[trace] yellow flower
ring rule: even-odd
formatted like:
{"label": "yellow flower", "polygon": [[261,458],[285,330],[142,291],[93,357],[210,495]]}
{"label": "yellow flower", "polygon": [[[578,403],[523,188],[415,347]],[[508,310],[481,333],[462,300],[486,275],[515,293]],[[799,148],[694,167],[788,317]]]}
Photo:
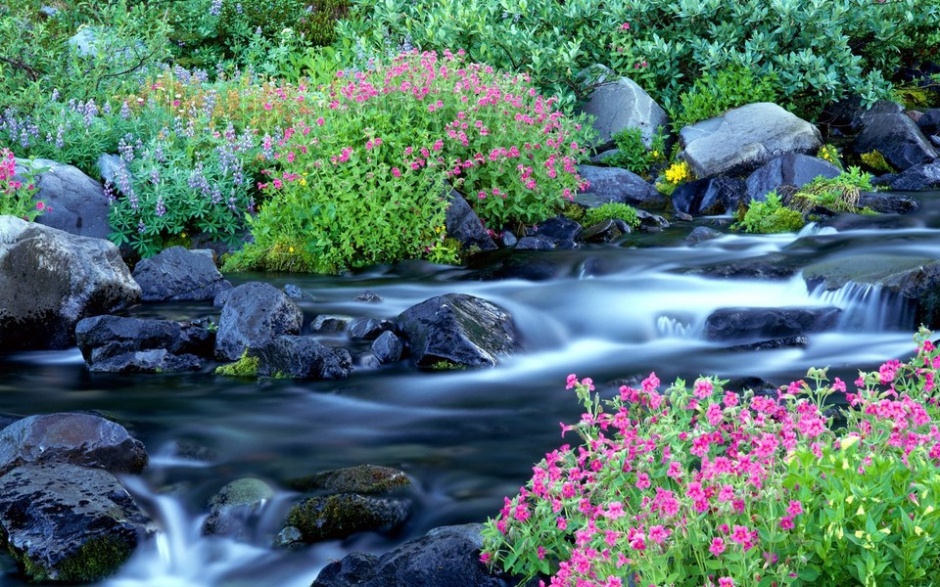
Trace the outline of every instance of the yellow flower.
{"label": "yellow flower", "polygon": [[915,525],[914,530],[915,535],[920,536],[921,534],[922,536],[923,530],[920,526],[916,526]]}
{"label": "yellow flower", "polygon": [[289,253],[292,254],[294,253],[294,248],[292,245],[288,250]]}
{"label": "yellow flower", "polygon": [[845,499],[846,503],[851,504],[853,503],[854,499],[854,495],[850,495]]}
{"label": "yellow flower", "polygon": [[860,505],[856,513],[857,516],[861,516],[865,515],[865,511],[863,506]]}
{"label": "yellow flower", "polygon": [[931,514],[934,510],[935,509],[932,505],[928,505],[925,509],[924,511],[925,515],[927,515]]}

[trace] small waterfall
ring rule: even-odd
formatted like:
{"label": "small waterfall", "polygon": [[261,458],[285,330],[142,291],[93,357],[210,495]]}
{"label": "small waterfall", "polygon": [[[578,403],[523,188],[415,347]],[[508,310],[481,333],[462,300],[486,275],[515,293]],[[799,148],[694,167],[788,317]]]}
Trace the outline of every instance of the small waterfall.
{"label": "small waterfall", "polygon": [[665,338],[678,338],[685,339],[695,335],[695,330],[694,323],[691,321],[672,316],[664,315],[659,315],[656,320],[656,329],[658,336]]}
{"label": "small waterfall", "polygon": [[139,547],[129,562],[114,576],[100,583],[99,587],[241,587],[261,585],[276,585],[280,587],[308,587],[315,578],[318,570],[328,562],[328,553],[298,553],[282,551],[216,536],[204,536],[201,531],[205,516],[193,516],[176,497],[153,494],[139,478],[126,478],[123,482],[155,520],[158,530],[155,535]]}
{"label": "small waterfall", "polygon": [[872,332],[913,328],[913,313],[907,302],[898,295],[878,284],[870,284],[849,282],[839,289],[825,290],[822,285],[810,292],[810,298],[825,304],[840,307],[843,311],[839,326],[840,330]]}

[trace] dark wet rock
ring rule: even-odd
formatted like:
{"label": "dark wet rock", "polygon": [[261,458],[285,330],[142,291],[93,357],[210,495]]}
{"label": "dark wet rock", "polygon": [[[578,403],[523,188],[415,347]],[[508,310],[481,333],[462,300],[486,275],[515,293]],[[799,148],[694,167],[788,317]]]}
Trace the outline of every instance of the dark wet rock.
{"label": "dark wet rock", "polygon": [[560,216],[539,223],[527,231],[527,235],[515,246],[520,250],[531,249],[529,250],[573,249],[578,246],[576,241],[580,235],[582,228],[580,224],[566,217]]}
{"label": "dark wet rock", "polygon": [[32,161],[24,159],[16,159],[16,176],[22,180],[24,172],[31,170],[39,175],[35,178],[38,191],[34,198],[43,202],[51,209],[38,217],[36,222],[74,235],[100,239],[107,239],[111,231],[108,221],[109,211],[109,202],[102,185],[88,176],[76,167],[45,159],[36,159]]}
{"label": "dark wet rock", "polygon": [[182,323],[170,320],[146,319],[108,315],[103,315],[81,320],[77,325],[75,331],[76,342],[86,361],[92,365],[111,357],[141,351],[162,349],[174,354],[189,354],[207,358],[212,356],[214,344],[214,333],[208,328],[188,322]]}
{"label": "dark wet rock", "polygon": [[579,165],[578,170],[583,179],[589,181],[589,186],[576,194],[574,201],[586,207],[597,207],[609,202],[623,203],[649,210],[663,210],[669,206],[669,199],[657,191],[655,187],[638,175],[626,169],[585,165]]}
{"label": "dark wet rock", "polygon": [[331,334],[340,333],[346,330],[351,319],[347,316],[332,315],[326,314],[321,314],[316,316],[309,326],[310,333]]}
{"label": "dark wet rock", "polygon": [[767,257],[704,266],[688,270],[687,273],[696,274],[714,278],[725,278],[788,279],[792,277],[799,271],[799,267],[795,267],[788,263],[786,258],[782,256],[769,256]]}
{"label": "dark wet rock", "polygon": [[282,335],[250,352],[259,359],[257,374],[263,376],[282,377],[302,379],[328,380],[345,379],[351,372],[352,360],[347,349],[329,347],[308,336]]}
{"label": "dark wet rock", "polygon": [[429,299],[407,309],[398,316],[396,323],[408,344],[413,362],[420,368],[447,369],[470,367],[489,367],[497,365],[499,356],[511,355],[521,346],[512,316],[496,305],[484,299],[464,294],[447,294]]}
{"label": "dark wet rock", "polygon": [[674,209],[678,212],[694,215],[722,215],[734,213],[748,201],[746,183],[741,179],[725,177],[714,177],[695,180],[679,185],[672,194],[671,199]]}
{"label": "dark wet rock", "polygon": [[679,156],[689,163],[696,176],[700,178],[722,175],[737,175],[751,172],[782,153],[815,153],[822,144],[820,132],[815,126],[772,103],[755,103],[730,110],[721,116],[684,127],[680,132],[680,140],[683,150]]}
{"label": "dark wet rock", "polygon": [[936,135],[940,134],[940,108],[931,108],[922,113],[922,114],[916,121],[916,123],[923,134],[927,136]]}
{"label": "dark wet rock", "polygon": [[940,189],[940,161],[931,163],[915,165],[900,173],[883,175],[873,179],[872,184],[878,186],[885,186],[893,190],[902,191],[926,191]]}
{"label": "dark wet rock", "polygon": [[481,220],[461,194],[452,190],[450,196],[450,202],[445,217],[445,226],[447,235],[460,243],[463,251],[471,253],[494,250],[498,247],[490,236]]}
{"label": "dark wet rock", "polygon": [[182,247],[176,246],[164,250],[153,257],[139,261],[133,272],[133,277],[141,287],[143,301],[200,301],[213,300],[221,290],[232,288],[231,284],[223,278],[212,259],[211,251],[190,251]]}
{"label": "dark wet rock", "polygon": [[307,498],[292,508],[288,514],[286,525],[298,528],[302,532],[304,542],[310,543],[336,539],[343,539],[359,532],[384,532],[401,525],[407,518],[410,512],[410,502],[405,500],[368,497],[353,493],[331,495]]}
{"label": "dark wet rock", "polygon": [[721,237],[723,234],[716,230],[702,226],[698,226],[691,231],[685,240],[689,243],[693,245],[709,240]]}
{"label": "dark wet rock", "polygon": [[853,121],[853,127],[858,133],[852,144],[853,152],[860,154],[877,151],[895,168],[902,171],[912,167],[929,163],[937,158],[938,154],[914,122],[905,114],[901,105],[887,101],[879,101],[870,108],[860,110]]}
{"label": "dark wet rock", "polygon": [[260,348],[281,334],[299,334],[303,321],[303,313],[293,300],[281,291],[268,284],[259,282],[250,282],[234,288],[228,293],[220,318],[216,341],[216,354],[220,359],[233,361],[239,359],[246,350]]}
{"label": "dark wet rock", "polygon": [[868,208],[881,214],[899,214],[903,215],[915,213],[919,208],[919,203],[911,197],[901,194],[877,192],[862,192],[859,198],[858,207],[863,208]]}
{"label": "dark wet rock", "polygon": [[914,258],[889,255],[866,254],[813,264],[803,269],[803,276],[809,290],[822,289],[828,291],[836,290],[853,284],[881,288],[884,293],[895,296],[910,309],[912,324],[898,324],[899,327],[917,327],[920,323],[934,329],[940,326],[940,260],[929,258]]}
{"label": "dark wet rock", "polygon": [[369,303],[379,303],[383,301],[383,298],[373,291],[368,290],[356,296],[355,301]]}
{"label": "dark wet rock", "polygon": [[252,535],[252,527],[256,526],[265,504],[275,497],[276,491],[267,483],[257,478],[243,478],[231,482],[223,487],[209,501],[209,514],[203,526],[203,533],[209,535],[221,535],[240,540],[250,539]]}
{"label": "dark wet rock", "polygon": [[297,491],[308,492],[318,491],[336,493],[378,494],[405,489],[412,486],[411,481],[405,473],[395,468],[371,465],[360,465],[358,466],[327,471],[306,477],[291,479],[286,482],[287,486]]}
{"label": "dark wet rock", "polygon": [[409,541],[380,557],[368,554],[354,553],[328,565],[323,569],[311,587],[503,587],[518,584],[501,577],[491,575],[479,559],[479,552],[483,545],[481,536],[482,524],[469,524],[457,526],[446,526],[433,529],[423,536]]}
{"label": "dark wet rock", "polygon": [[0,216],[0,350],[47,349],[61,349],[73,346],[75,325],[83,318],[111,312],[137,302],[140,298],[140,288],[132,278],[117,249],[112,243],[100,239],[76,236],[10,216]]}
{"label": "dark wet rock", "polygon": [[28,464],[65,463],[106,470],[112,473],[140,473],[148,464],[148,455],[142,443],[130,436],[127,430],[120,425],[95,415],[79,413],[58,413],[49,415],[31,416],[14,422],[0,430],[0,475],[15,467]]}
{"label": "dark wet rock", "polygon": [[763,341],[781,340],[802,337],[809,333],[819,332],[832,329],[837,325],[842,311],[837,307],[815,309],[793,308],[726,308],[718,309],[707,317],[705,325],[705,336],[707,340],[724,342]]}
{"label": "dark wet rock", "polygon": [[400,360],[404,351],[404,345],[401,339],[392,332],[386,331],[376,338],[371,347],[372,353],[378,360],[380,364],[387,364],[396,362]]}
{"label": "dark wet rock", "polygon": [[515,247],[518,243],[518,239],[512,231],[508,230],[503,230],[500,235],[500,239],[504,247],[511,248]]}
{"label": "dark wet rock", "polygon": [[787,198],[794,193],[797,189],[819,177],[833,178],[841,174],[841,170],[831,163],[819,158],[797,153],[786,153],[772,159],[749,175],[746,182],[748,200],[765,200],[768,193],[775,191],[783,198]]}
{"label": "dark wet rock", "polygon": [[592,125],[598,133],[597,150],[610,149],[613,145],[613,135],[628,128],[639,128],[644,142],[648,148],[659,127],[667,127],[669,120],[667,114],[639,85],[629,78],[622,77],[613,81],[597,85],[585,104],[581,107],[581,111],[592,116]]}
{"label": "dark wet rock", "polygon": [[163,349],[146,350],[130,352],[107,357],[89,365],[89,371],[100,373],[111,373],[124,374],[147,373],[151,374],[185,372],[201,370],[203,363],[199,357],[189,354],[175,354]]}
{"label": "dark wet rock", "polygon": [[605,219],[597,223],[584,229],[579,238],[585,242],[610,242],[625,234],[632,233],[632,229],[625,221],[618,219]]}
{"label": "dark wet rock", "polygon": [[40,465],[26,465],[11,470],[0,478],[0,535],[5,536],[6,546],[31,580],[76,583],[88,583],[100,580],[112,574],[125,563],[148,530],[150,521],[115,477],[110,472],[62,463]]}
{"label": "dark wet rock", "polygon": [[670,227],[670,224],[664,217],[650,213],[644,210],[637,210],[636,212],[640,225],[640,230],[646,231],[657,230]]}
{"label": "dark wet rock", "polygon": [[386,331],[390,331],[394,329],[394,323],[386,319],[370,318],[358,318],[350,321],[348,332],[350,338],[354,340],[373,340]]}

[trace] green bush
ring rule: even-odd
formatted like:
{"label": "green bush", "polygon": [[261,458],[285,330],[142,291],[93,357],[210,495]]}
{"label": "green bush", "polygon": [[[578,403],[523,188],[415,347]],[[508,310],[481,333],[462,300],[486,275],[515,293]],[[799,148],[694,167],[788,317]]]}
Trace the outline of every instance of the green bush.
{"label": "green bush", "polygon": [[702,71],[716,71],[735,65],[754,73],[757,78],[775,79],[775,89],[780,98],[804,116],[849,94],[859,94],[867,105],[890,94],[888,80],[905,57],[915,52],[940,50],[940,6],[933,0],[899,0],[885,3],[868,0],[840,0],[808,2],[804,0],[744,0],[737,2],[710,0],[607,2],[600,0],[532,0],[512,3],[492,0],[355,0],[353,16],[337,25],[340,41],[351,53],[382,54],[408,44],[427,51],[458,47],[466,49],[471,60],[488,63],[499,69],[527,72],[546,95],[560,95],[565,106],[573,105],[592,89],[578,78],[579,72],[595,64],[609,65],[616,74],[630,76],[671,112],[677,109],[680,94],[691,87]]}
{"label": "green bush", "polygon": [[665,136],[660,127],[654,136],[648,148],[642,138],[642,131],[636,127],[629,127],[613,135],[613,139],[617,149],[617,153],[605,161],[606,164],[627,169],[641,176],[648,176],[651,167],[665,162],[666,158]]}
{"label": "green bush", "polygon": [[484,65],[469,63],[462,56],[409,53],[364,72],[338,72],[333,84],[308,93],[301,102],[295,94],[286,94],[278,101],[286,105],[323,104],[310,117],[288,126],[266,157],[270,165],[263,188],[268,199],[250,225],[255,242],[230,260],[228,268],[285,269],[329,273],[412,257],[453,262],[453,248],[447,241],[443,223],[448,185],[463,193],[483,222],[494,229],[538,222],[557,214],[582,183],[576,169],[587,130],[567,119],[519,76],[503,75]]}
{"label": "green bush", "polygon": [[585,211],[581,221],[584,226],[590,226],[608,219],[617,219],[622,220],[628,224],[632,228],[636,228],[640,225],[640,221],[637,215],[636,209],[629,205],[616,202],[610,202],[594,208],[590,208]]}
{"label": "green bush", "polygon": [[800,212],[783,205],[780,196],[773,190],[767,196],[765,201],[752,200],[741,220],[733,227],[748,233],[769,234],[799,231],[805,224],[803,216]]}
{"label": "green bush", "polygon": [[778,98],[776,88],[776,76],[772,74],[759,76],[750,69],[734,63],[713,73],[709,71],[694,81],[689,89],[681,93],[679,98],[680,106],[677,112],[672,113],[673,124],[678,129],[696,122],[718,116],[733,108],[757,102],[776,102]]}
{"label": "green bush", "polygon": [[801,186],[791,199],[791,206],[805,215],[815,207],[822,207],[835,212],[858,212],[858,202],[861,191],[869,191],[873,189],[871,182],[872,176],[863,172],[857,167],[850,168],[833,178],[818,177],[807,184]]}

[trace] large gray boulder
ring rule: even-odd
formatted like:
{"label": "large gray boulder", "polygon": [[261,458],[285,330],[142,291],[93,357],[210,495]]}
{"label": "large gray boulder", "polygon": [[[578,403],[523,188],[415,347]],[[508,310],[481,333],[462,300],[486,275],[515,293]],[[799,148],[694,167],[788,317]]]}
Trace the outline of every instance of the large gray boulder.
{"label": "large gray boulder", "polygon": [[109,202],[102,185],[88,176],[76,167],[45,159],[28,160],[24,159],[16,159],[16,173],[21,179],[28,170],[37,173],[36,184],[39,189],[34,199],[43,201],[52,210],[43,213],[36,219],[37,223],[64,231],[76,235],[104,239],[108,238],[111,231],[108,220],[109,212]]}
{"label": "large gray boulder", "polygon": [[129,558],[140,541],[150,530],[150,521],[119,481],[107,471],[60,463],[39,465],[27,465],[16,468],[0,477],[0,538],[30,580],[38,582],[89,583],[98,581],[117,571]]}
{"label": "large gray boulder", "polygon": [[852,149],[859,154],[877,151],[896,169],[903,171],[913,166],[927,164],[937,159],[938,153],[921,131],[917,124],[904,112],[902,106],[894,102],[879,101],[869,109],[861,109],[853,121],[853,127],[858,133],[852,144]]}
{"label": "large gray boulder", "polygon": [[0,430],[0,474],[25,464],[68,463],[85,467],[103,469],[113,473],[139,474],[148,463],[148,455],[142,443],[131,436],[123,426],[92,414],[76,413],[58,413],[46,415],[25,417]]}
{"label": "large gray boulder", "polygon": [[826,308],[722,308],[715,311],[706,318],[705,335],[709,341],[730,342],[762,342],[803,337],[807,334],[829,330],[837,326],[842,311],[834,306]]}
{"label": "large gray boulder", "polygon": [[78,236],[9,216],[0,216],[0,350],[39,349],[55,349],[66,348],[74,344],[74,329],[79,320],[91,316],[109,313],[139,301],[140,290],[123,261],[116,246],[105,240]]}
{"label": "large gray boulder", "polygon": [[132,275],[142,289],[142,301],[201,301],[212,300],[222,291],[232,287],[230,283],[224,279],[213,261],[211,251],[205,250],[199,252],[191,251],[179,246],[175,246],[164,250],[150,258],[141,260],[135,267]]}
{"label": "large gray boulder", "polygon": [[746,183],[742,179],[723,177],[712,177],[690,181],[677,186],[671,197],[672,205],[676,211],[693,215],[715,215],[732,214],[748,202]]}
{"label": "large gray boulder", "polygon": [[918,258],[868,254],[863,256],[848,257],[817,263],[804,268],[803,277],[810,291],[833,291],[858,285],[870,293],[874,290],[880,290],[882,294],[890,299],[881,303],[893,302],[901,306],[899,320],[906,320],[906,323],[895,322],[895,326],[915,328],[921,324],[933,329],[940,327],[940,260],[929,258]]}
{"label": "large gray boulder", "polygon": [[325,567],[310,587],[502,587],[519,584],[519,578],[513,581],[490,574],[479,558],[479,552],[483,545],[481,534],[482,524],[468,524],[457,526],[446,526],[433,529],[423,536],[408,542],[380,557],[370,554],[354,553]]}
{"label": "large gray boulder", "polygon": [[260,348],[282,334],[299,334],[303,321],[303,314],[298,305],[282,291],[269,284],[258,282],[250,282],[232,289],[227,295],[219,321],[216,342],[216,354],[219,359],[233,361],[239,359],[246,350]]}
{"label": "large gray boulder", "polygon": [[512,354],[520,345],[517,332],[511,315],[496,305],[480,298],[464,294],[447,294],[429,299],[405,310],[395,319],[398,329],[407,341],[413,363],[420,368],[437,369],[457,369],[495,366],[500,357]]}
{"label": "large gray boulder", "polygon": [[688,162],[697,177],[701,178],[719,175],[742,175],[750,172],[779,155],[790,152],[801,153],[815,153],[822,144],[820,131],[812,124],[799,118],[773,103],[755,103],[730,110],[723,115],[684,127],[680,132],[680,142],[683,149],[679,156]]}
{"label": "large gray boulder", "polygon": [[797,189],[819,177],[833,178],[841,174],[841,170],[831,163],[819,158],[797,153],[787,153],[774,158],[750,174],[747,179],[747,192],[750,200],[765,200],[768,193],[775,190],[781,197],[787,197],[793,194]]}
{"label": "large gray boulder", "polygon": [[874,179],[872,183],[879,186],[885,186],[892,190],[903,191],[924,191],[940,189],[940,160],[932,163],[913,165],[900,173],[883,175]]}
{"label": "large gray boulder", "polygon": [[637,84],[629,78],[623,77],[613,81],[598,85],[581,109],[585,113],[593,116],[592,125],[599,135],[595,147],[599,151],[612,147],[614,143],[612,137],[622,130],[633,127],[640,129],[644,143],[649,147],[658,128],[667,126],[669,122],[666,112]]}
{"label": "large gray boulder", "polygon": [[164,349],[175,354],[191,354],[207,358],[211,358],[213,351],[214,335],[208,328],[187,322],[183,323],[170,320],[149,319],[104,315],[84,319],[75,326],[76,342],[87,363],[92,364],[117,355],[145,350]]}
{"label": "large gray boulder", "polygon": [[578,165],[578,171],[582,178],[590,183],[587,187],[576,194],[574,201],[586,207],[596,207],[610,202],[623,203],[644,209],[661,210],[667,208],[670,199],[657,191],[654,186],[638,175],[626,169],[586,165]]}

